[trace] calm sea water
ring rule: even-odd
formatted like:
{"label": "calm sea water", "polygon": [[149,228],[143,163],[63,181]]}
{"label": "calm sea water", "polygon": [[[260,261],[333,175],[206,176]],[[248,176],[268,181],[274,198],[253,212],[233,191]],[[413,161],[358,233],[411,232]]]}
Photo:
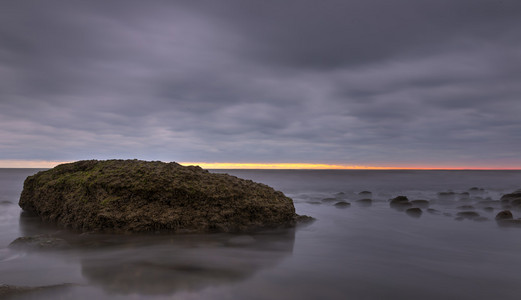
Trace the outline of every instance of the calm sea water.
{"label": "calm sea water", "polygon": [[[236,235],[224,234],[198,235],[81,235],[41,223],[33,217],[23,216],[17,204],[25,177],[38,171],[27,169],[0,169],[0,284],[42,288],[29,293],[16,294],[12,299],[519,299],[521,292],[521,228],[498,227],[493,216],[502,209],[497,201],[501,195],[521,188],[521,171],[313,171],[237,170],[219,171],[271,185],[294,199],[297,212],[315,217],[315,222],[295,229]],[[25,252],[8,248],[9,243],[19,236],[52,233],[68,238],[74,247],[64,251]],[[410,216],[402,210],[391,208],[388,199],[399,195],[430,201],[430,213],[425,207],[421,216]],[[472,210],[482,215],[480,221],[456,218],[461,210]],[[372,203],[359,203],[360,191],[372,191]],[[334,204],[338,201],[351,202],[351,207],[337,208]],[[521,218],[521,211],[513,211],[514,217]],[[482,189],[468,192],[473,186]]]}

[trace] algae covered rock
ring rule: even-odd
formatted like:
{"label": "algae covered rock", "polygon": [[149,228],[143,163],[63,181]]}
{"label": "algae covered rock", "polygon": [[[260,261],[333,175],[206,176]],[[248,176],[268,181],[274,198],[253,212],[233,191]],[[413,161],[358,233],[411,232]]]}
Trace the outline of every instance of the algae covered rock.
{"label": "algae covered rock", "polygon": [[224,174],[214,174],[195,166],[182,166],[176,163],[150,162],[135,160],[110,160],[104,161],[91,160],[59,165],[52,169],[28,177],[25,181],[19,204],[22,209],[38,214],[43,220],[53,222],[66,227],[84,231],[142,232],[147,231],[192,232],[227,231],[240,231],[270,227],[293,226],[297,219],[292,199],[266,185]]}

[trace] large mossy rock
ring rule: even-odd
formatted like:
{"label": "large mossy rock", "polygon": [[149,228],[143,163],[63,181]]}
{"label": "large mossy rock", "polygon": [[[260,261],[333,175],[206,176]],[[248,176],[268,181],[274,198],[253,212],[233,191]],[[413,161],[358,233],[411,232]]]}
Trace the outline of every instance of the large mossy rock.
{"label": "large mossy rock", "polygon": [[224,174],[214,174],[195,166],[182,166],[176,163],[150,162],[134,160],[112,160],[104,161],[91,160],[59,165],[52,169],[28,177],[25,181],[19,204],[22,209],[38,214],[43,220],[53,222],[66,227],[84,231],[140,232],[151,231],[190,232],[231,231],[242,231],[270,227],[294,226],[297,218],[292,199],[266,185]]}

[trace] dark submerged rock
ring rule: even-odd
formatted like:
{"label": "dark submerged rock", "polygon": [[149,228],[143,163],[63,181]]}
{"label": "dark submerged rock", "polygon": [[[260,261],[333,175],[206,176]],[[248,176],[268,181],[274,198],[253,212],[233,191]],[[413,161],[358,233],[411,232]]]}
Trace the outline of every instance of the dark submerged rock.
{"label": "dark submerged rock", "polygon": [[410,203],[407,197],[405,196],[398,196],[390,200],[390,203],[393,204],[399,204]]}
{"label": "dark submerged rock", "polygon": [[350,206],[350,203],[349,203],[345,201],[340,201],[334,204],[334,206],[338,208],[345,208]]}
{"label": "dark submerged rock", "polygon": [[411,216],[412,217],[420,217],[422,214],[422,210],[419,208],[410,208],[405,211],[407,215]]}
{"label": "dark submerged rock", "polygon": [[55,237],[48,235],[35,235],[37,236],[19,237],[9,244],[9,248],[24,250],[59,250],[66,249],[70,247],[69,243],[63,239]]}
{"label": "dark submerged rock", "polygon": [[510,203],[514,200],[521,199],[521,190],[518,190],[512,193],[503,195],[500,199],[501,202],[506,203]]}
{"label": "dark submerged rock", "polygon": [[402,211],[409,207],[413,206],[406,196],[398,196],[390,200],[390,207],[400,211]]}
{"label": "dark submerged rock", "polygon": [[234,231],[242,231],[260,228],[294,226],[298,219],[292,199],[266,185],[224,174],[214,174],[195,166],[182,166],[176,163],[150,162],[134,160],[112,160],[104,161],[90,160],[60,165],[52,169],[40,172],[26,179],[19,204],[25,211],[34,212],[44,220],[53,222],[63,226],[83,231],[139,232],[154,231],[187,232]]}
{"label": "dark submerged rock", "polygon": [[496,215],[495,219],[498,220],[506,220],[513,219],[513,214],[508,210],[503,210]]}

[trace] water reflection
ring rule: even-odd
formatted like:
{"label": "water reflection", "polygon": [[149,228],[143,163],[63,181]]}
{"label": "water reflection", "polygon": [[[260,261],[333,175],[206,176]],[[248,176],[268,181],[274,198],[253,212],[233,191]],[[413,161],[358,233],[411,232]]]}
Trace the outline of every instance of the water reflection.
{"label": "water reflection", "polygon": [[20,218],[20,227],[24,235],[47,234],[64,239],[72,245],[71,249],[60,253],[66,260],[79,262],[81,274],[89,285],[100,287],[110,294],[170,295],[178,291],[195,291],[210,286],[221,285],[244,280],[260,270],[274,266],[286,257],[292,254],[295,237],[295,229],[274,230],[244,234],[161,235],[157,234],[144,235],[80,234],[65,230],[40,222],[37,217],[24,213]]}

